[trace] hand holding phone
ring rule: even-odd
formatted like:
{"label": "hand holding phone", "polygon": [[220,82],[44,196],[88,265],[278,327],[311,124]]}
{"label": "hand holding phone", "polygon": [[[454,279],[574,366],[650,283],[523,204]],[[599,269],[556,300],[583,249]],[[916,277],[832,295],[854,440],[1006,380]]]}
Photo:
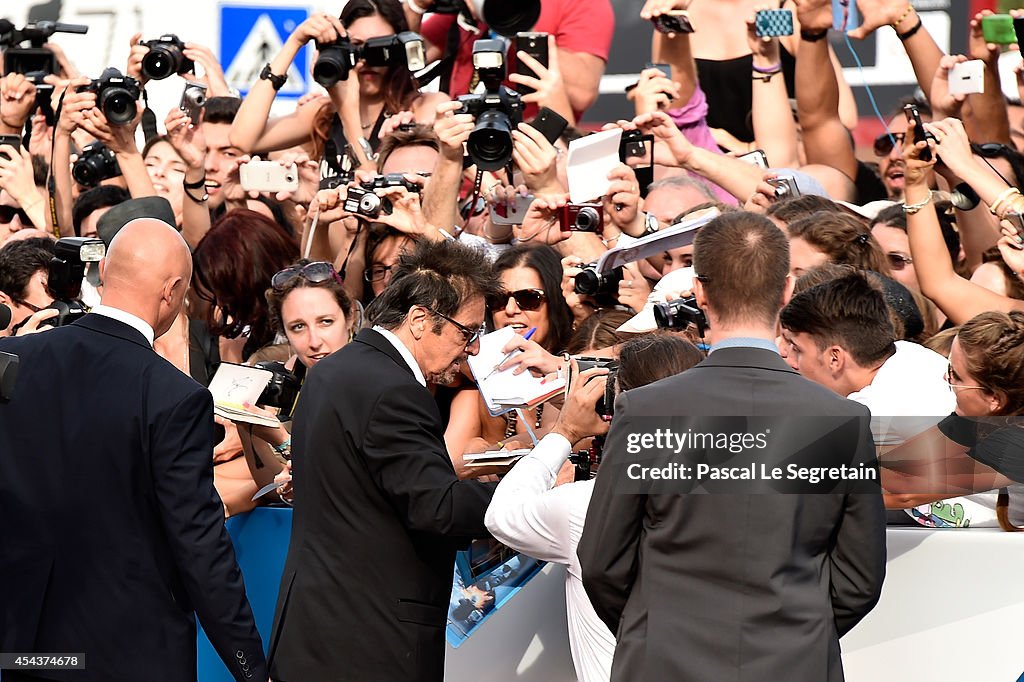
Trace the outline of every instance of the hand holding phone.
{"label": "hand holding phone", "polygon": [[682,10],[671,10],[651,19],[654,26],[657,31],[665,34],[676,34],[693,33],[694,29],[690,20],[687,12]]}
{"label": "hand holding phone", "polygon": [[[914,140],[915,144],[919,142],[926,141],[930,138],[935,138],[925,130],[918,110],[916,106],[912,104],[908,104],[903,108],[908,121],[914,123]],[[932,161],[932,153],[930,147],[926,147],[920,151],[919,158],[923,161]]]}
{"label": "hand holding phone", "polygon": [[948,72],[948,90],[950,95],[984,94],[984,72],[985,66],[983,60],[971,60],[955,64]]}
{"label": "hand holding phone", "polygon": [[1015,30],[1013,18],[1008,14],[993,14],[982,17],[982,34],[984,39],[987,43],[991,43],[999,45],[1009,45],[1017,42],[1017,34]]}
{"label": "hand holding phone", "polygon": [[254,160],[239,166],[240,183],[245,191],[266,192],[293,192],[297,190],[299,185],[298,169],[295,163],[285,167],[275,161],[261,160]]}
{"label": "hand holding phone", "polygon": [[[516,50],[524,52],[539,62],[546,69],[549,65],[548,34],[539,32],[522,32],[517,34],[515,40]],[[539,78],[538,74],[521,60],[516,59],[516,73],[531,78]],[[516,89],[522,96],[536,91],[532,88],[522,84],[516,84]]]}
{"label": "hand holding phone", "polygon": [[755,33],[757,37],[775,37],[788,36],[794,34],[794,28],[792,11],[788,9],[759,10],[755,15]]}

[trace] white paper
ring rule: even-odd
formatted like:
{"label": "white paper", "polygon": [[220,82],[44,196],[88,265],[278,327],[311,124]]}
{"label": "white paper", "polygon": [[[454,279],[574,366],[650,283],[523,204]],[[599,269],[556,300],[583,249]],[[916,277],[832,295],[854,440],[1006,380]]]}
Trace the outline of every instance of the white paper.
{"label": "white paper", "polygon": [[611,170],[621,163],[619,156],[620,141],[623,132],[620,127],[586,136],[570,142],[567,161],[567,171],[570,199],[571,203],[583,203],[592,201],[607,194],[611,181],[607,178]]}
{"label": "white paper", "polygon": [[494,371],[496,366],[502,364],[507,353],[503,349],[515,334],[515,328],[509,326],[481,336],[479,352],[474,356],[469,356],[468,362],[489,412],[493,415],[502,414],[531,401],[533,398],[558,388],[557,383],[550,381],[544,384],[544,379],[537,377],[526,371],[518,375],[514,374],[515,368],[511,368],[498,372]]}
{"label": "white paper", "polygon": [[698,230],[721,214],[716,208],[710,208],[692,214],[682,221],[676,224],[639,239],[629,244],[606,251],[597,262],[596,268],[599,273],[608,272],[616,267],[661,253],[668,250],[688,246],[692,244]]}
{"label": "white paper", "polygon": [[273,377],[273,373],[265,369],[243,365],[222,362],[209,386],[210,391],[215,402],[226,406],[241,407],[246,403],[254,405]]}
{"label": "white paper", "polygon": [[963,94],[980,94],[984,92],[984,62],[980,60],[972,60],[956,64],[948,73],[949,91],[950,95]]}

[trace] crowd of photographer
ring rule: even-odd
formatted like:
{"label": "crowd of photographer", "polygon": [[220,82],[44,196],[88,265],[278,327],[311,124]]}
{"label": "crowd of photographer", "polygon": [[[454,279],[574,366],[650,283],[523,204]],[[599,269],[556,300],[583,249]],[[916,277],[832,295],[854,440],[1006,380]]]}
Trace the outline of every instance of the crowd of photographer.
{"label": "crowd of photographer", "polygon": [[[227,515],[281,502],[301,507],[302,485],[291,486],[293,450],[300,469],[305,451],[292,445],[292,412],[321,415],[302,390],[319,364],[371,327],[396,347],[418,328],[413,314],[388,323],[389,306],[403,314],[420,306],[454,326],[468,361],[416,379],[432,393],[451,465],[459,480],[498,485],[465,494],[489,498],[485,530],[516,550],[570,567],[566,585],[574,663],[582,680],[609,679],[622,611],[608,584],[590,583],[582,555],[596,568],[604,558],[594,546],[577,553],[616,396],[698,365],[748,313],[774,330],[778,353],[802,377],[871,410],[890,524],[1017,529],[1024,521],[1023,468],[1004,422],[973,430],[955,419],[1024,415],[1024,156],[1017,150],[1024,107],[1003,97],[997,66],[1001,46],[1024,37],[1024,16],[977,15],[970,23],[969,55],[944,55],[908,0],[857,2],[862,21],[852,38],[894,29],[920,85],[874,143],[874,160],[859,159],[850,132],[857,122],[852,96],[826,38],[833,27],[833,2],[815,0],[780,3],[647,0],[639,14],[653,23],[650,54],[637,57],[639,80],[626,91],[636,116],[589,133],[579,120],[596,99],[615,26],[610,2],[451,2],[447,0],[347,0],[339,15],[317,12],[297,26],[242,99],[230,89],[212,51],[169,34],[148,41],[133,35],[123,71],[113,65],[94,78],[81,75],[59,46],[59,31],[84,32],[85,27],[44,22],[19,29],[0,21],[4,66],[0,92],[0,336],[24,336],[80,320],[102,295],[99,262],[120,228],[137,217],[157,218],[177,228],[192,251],[192,276],[185,306],[153,348],[182,372],[208,387],[223,365],[254,365],[271,376],[260,398],[218,413],[213,477]],[[742,281],[773,283],[772,264],[741,261],[695,254],[695,240],[727,223],[755,242],[769,220],[785,236],[788,282],[772,301]],[[883,539],[866,531],[847,545],[864,554],[863,600],[842,603],[849,629],[873,605],[882,576],[872,573]],[[321,87],[281,117],[270,111],[305,45],[316,45],[311,77]],[[481,388],[495,374],[567,386],[538,399],[501,403]],[[942,441],[974,464],[939,490],[923,464]],[[174,77],[184,82],[180,103],[159,122],[144,96],[147,82]],[[493,368],[469,370],[482,334],[510,328]],[[443,280],[476,281],[482,291],[458,291],[460,305],[418,302]],[[474,249],[480,260],[471,268],[443,250],[449,241]],[[494,451],[530,451],[515,465]],[[640,665],[614,679],[645,679]],[[327,491],[318,493],[318,505],[340,504]],[[463,315],[478,298],[480,320]],[[386,464],[373,480],[387,488]]]}

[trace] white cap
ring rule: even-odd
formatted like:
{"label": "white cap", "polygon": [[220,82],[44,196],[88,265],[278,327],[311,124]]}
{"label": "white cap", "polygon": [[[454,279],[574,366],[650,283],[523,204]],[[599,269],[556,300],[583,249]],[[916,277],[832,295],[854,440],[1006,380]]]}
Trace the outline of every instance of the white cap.
{"label": "white cap", "polygon": [[628,333],[646,333],[656,330],[657,326],[653,312],[655,303],[664,302],[669,292],[681,292],[691,290],[695,275],[693,267],[685,267],[670,272],[661,279],[654,288],[642,310],[619,327],[616,331]]}

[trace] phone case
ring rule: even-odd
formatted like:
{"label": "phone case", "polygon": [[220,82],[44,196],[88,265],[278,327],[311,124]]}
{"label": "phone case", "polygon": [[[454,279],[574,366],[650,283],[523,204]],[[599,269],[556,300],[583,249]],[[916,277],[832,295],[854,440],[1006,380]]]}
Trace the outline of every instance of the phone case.
{"label": "phone case", "polygon": [[982,17],[982,31],[984,40],[989,43],[1000,44],[1004,45],[1009,44],[1017,43],[1017,36],[1014,26],[1013,18],[1007,14],[994,14]]}
{"label": "phone case", "polygon": [[785,9],[774,9],[770,10],[763,10],[756,13],[755,18],[755,32],[758,37],[776,37],[792,35],[794,31],[793,18],[791,10]]}
{"label": "phone case", "polygon": [[958,63],[949,71],[948,78],[949,93],[952,95],[984,93],[984,62],[980,60],[971,60],[966,62]]}
{"label": "phone case", "polygon": [[649,62],[644,66],[645,70],[654,68],[659,70],[665,77],[671,80],[672,78],[672,74],[671,65],[664,63],[657,63]]}
{"label": "phone case", "polygon": [[251,161],[239,167],[241,185],[245,191],[268,192],[294,191],[298,189],[298,170],[295,164],[285,168],[275,161],[261,161]]}
{"label": "phone case", "polygon": [[553,146],[568,126],[568,122],[561,115],[546,107],[542,107],[535,118],[530,124],[534,128],[540,132]]}
{"label": "phone case", "polygon": [[[548,33],[517,33],[516,40],[516,50],[525,52],[547,68],[549,62],[548,47]],[[530,77],[537,78],[537,74],[521,61],[516,59],[516,73]],[[534,92],[533,88],[516,83],[516,91],[522,94],[528,94]]]}
{"label": "phone case", "polygon": [[758,167],[765,169],[769,169],[768,161],[765,152],[762,150],[758,149],[736,157],[737,159]]}
{"label": "phone case", "polygon": [[682,10],[673,10],[653,18],[652,21],[656,30],[662,33],[693,33],[694,29],[687,12]]}

